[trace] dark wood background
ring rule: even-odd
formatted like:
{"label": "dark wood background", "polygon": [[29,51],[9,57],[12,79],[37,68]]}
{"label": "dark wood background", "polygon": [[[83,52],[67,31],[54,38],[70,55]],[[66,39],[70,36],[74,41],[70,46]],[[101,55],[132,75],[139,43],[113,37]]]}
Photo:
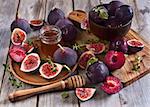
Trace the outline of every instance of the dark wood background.
{"label": "dark wood background", "polygon": [[[14,103],[10,103],[7,98],[9,93],[14,91],[15,90],[24,89],[34,87],[29,85],[25,84],[20,88],[19,89],[12,87],[9,81],[8,82],[9,72],[5,71],[3,65],[4,64],[8,62],[8,52],[10,44],[10,37],[11,33],[10,30],[10,26],[11,22],[15,19],[17,10],[18,8],[19,17],[24,18],[28,20],[35,19],[44,19],[46,20],[48,14],[51,8],[56,7],[57,7],[63,10],[66,14],[66,16],[74,9],[81,9],[86,11],[87,13],[90,9],[90,8],[98,4],[99,4],[99,0],[0,0],[0,107],[150,107],[150,74],[147,75],[141,79],[135,82],[118,93],[110,96],[101,91],[97,90],[96,94],[93,99],[90,100],[85,102],[80,102],[75,96],[74,91],[69,91],[70,97],[66,99],[65,100],[61,98],[61,92],[49,93],[44,94],[32,97],[25,100]],[[128,4],[132,6],[134,10],[134,16],[132,26],[133,29],[138,32],[141,36],[146,42],[150,43],[150,0],[120,0],[123,2]],[[105,3],[106,3],[110,1],[111,0],[100,0]]]}

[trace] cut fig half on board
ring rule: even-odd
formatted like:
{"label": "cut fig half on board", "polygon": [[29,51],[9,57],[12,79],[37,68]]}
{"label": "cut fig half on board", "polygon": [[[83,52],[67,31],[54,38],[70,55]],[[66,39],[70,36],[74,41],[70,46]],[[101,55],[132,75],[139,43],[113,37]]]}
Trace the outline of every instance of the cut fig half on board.
{"label": "cut fig half on board", "polygon": [[50,79],[56,77],[58,74],[59,76],[59,74],[62,70],[63,66],[61,64],[55,63],[47,63],[49,62],[45,63],[40,67],[39,71],[42,77],[48,79]]}
{"label": "cut fig half on board", "polygon": [[22,45],[22,46],[26,52],[27,53],[29,53],[33,51],[34,47],[32,43],[28,42],[24,42]]}
{"label": "cut fig half on board", "polygon": [[90,58],[95,57],[94,53],[90,51],[87,51],[83,53],[82,54],[79,59],[79,64],[80,68],[85,69],[87,67],[87,63]]}
{"label": "cut fig half on board", "polygon": [[144,44],[138,40],[136,39],[132,39],[127,41],[128,46],[128,50],[130,54],[135,53],[140,51],[144,48]]}
{"label": "cut fig half on board", "polygon": [[102,43],[94,43],[92,44],[87,44],[86,47],[89,51],[91,51],[95,54],[99,54],[103,52],[105,49],[105,45]]}
{"label": "cut fig half on board", "polygon": [[39,67],[40,63],[41,63],[39,55],[36,53],[30,53],[32,54],[28,54],[24,59],[22,62],[20,70],[24,72],[31,72],[35,70]]}

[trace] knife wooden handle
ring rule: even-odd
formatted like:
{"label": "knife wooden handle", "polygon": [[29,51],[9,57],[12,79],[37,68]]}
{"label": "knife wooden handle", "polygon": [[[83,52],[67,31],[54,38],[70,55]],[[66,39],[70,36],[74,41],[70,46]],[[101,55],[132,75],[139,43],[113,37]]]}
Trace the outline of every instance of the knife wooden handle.
{"label": "knife wooden handle", "polygon": [[60,90],[69,89],[73,89],[75,88],[84,86],[86,82],[84,77],[79,75],[74,75],[76,76],[73,76],[64,81],[57,82],[53,84],[48,85],[35,88],[22,90],[17,91],[10,94],[9,95],[8,97],[11,102],[13,102],[25,99],[32,96],[43,93],[48,92],[56,91]]}

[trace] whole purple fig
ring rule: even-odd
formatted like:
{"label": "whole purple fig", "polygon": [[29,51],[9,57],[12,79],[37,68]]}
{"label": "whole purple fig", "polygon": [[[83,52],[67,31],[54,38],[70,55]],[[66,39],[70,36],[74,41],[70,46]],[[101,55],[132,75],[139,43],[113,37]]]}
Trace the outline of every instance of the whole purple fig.
{"label": "whole purple fig", "polygon": [[110,42],[109,49],[110,50],[121,51],[119,52],[127,53],[128,51],[128,49],[127,40],[122,38],[120,39],[116,39]]}

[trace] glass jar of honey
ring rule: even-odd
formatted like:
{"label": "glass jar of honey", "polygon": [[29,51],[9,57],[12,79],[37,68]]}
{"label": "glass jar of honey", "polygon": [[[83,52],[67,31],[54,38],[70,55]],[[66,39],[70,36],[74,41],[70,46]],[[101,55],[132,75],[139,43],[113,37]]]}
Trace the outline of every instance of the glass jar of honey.
{"label": "glass jar of honey", "polygon": [[62,38],[61,34],[62,36],[62,32],[61,31],[57,26],[53,25],[46,25],[42,27],[40,31],[41,46],[42,53],[46,56],[50,56],[52,57],[54,52],[55,52],[58,47],[57,44],[60,43],[60,42]]}

